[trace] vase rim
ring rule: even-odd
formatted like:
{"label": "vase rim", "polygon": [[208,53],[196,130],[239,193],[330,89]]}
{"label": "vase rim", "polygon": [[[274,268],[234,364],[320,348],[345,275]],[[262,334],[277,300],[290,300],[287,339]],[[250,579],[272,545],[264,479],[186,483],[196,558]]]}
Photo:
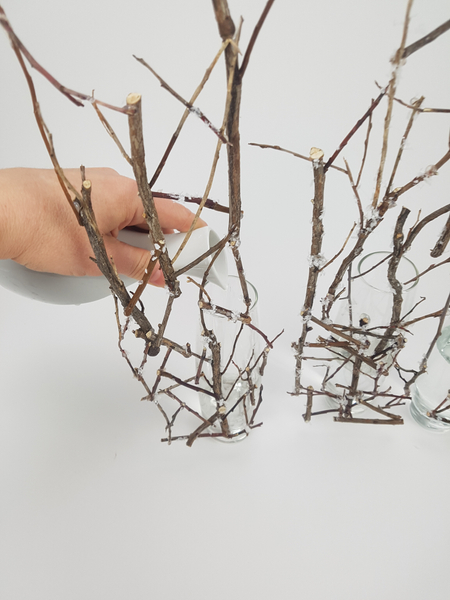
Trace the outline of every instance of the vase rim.
{"label": "vase rim", "polygon": [[[252,302],[251,307],[250,305],[250,310],[253,310],[256,306],[258,302],[259,298],[259,295],[257,290],[253,283],[246,278],[245,279],[245,280],[247,284],[251,289],[253,293],[254,294],[250,294],[250,295]],[[234,281],[239,281],[239,277],[236,275],[228,275],[228,278],[233,280]]]}
{"label": "vase rim", "polygon": [[[385,293],[392,293],[392,290],[383,289],[369,282],[361,273],[364,272],[361,267],[363,263],[371,257],[373,257],[376,255],[385,255],[387,256],[393,253],[386,251],[375,251],[369,253],[362,257],[358,263],[357,268],[358,275],[360,275],[367,285],[378,291]],[[399,262],[404,262],[409,264],[414,272],[415,276],[419,276],[419,272],[416,266],[408,257],[402,256]],[[418,277],[410,284],[404,288],[404,291],[409,291],[418,285],[419,279]]]}

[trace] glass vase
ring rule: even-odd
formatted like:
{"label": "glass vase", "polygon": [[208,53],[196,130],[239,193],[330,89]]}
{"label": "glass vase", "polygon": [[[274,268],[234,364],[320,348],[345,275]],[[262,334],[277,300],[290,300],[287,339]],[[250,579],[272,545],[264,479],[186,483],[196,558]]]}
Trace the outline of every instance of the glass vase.
{"label": "glass vase", "polygon": [[208,294],[211,294],[211,301],[205,299],[199,303],[208,308],[201,310],[201,330],[199,338],[199,354],[205,356],[199,365],[200,374],[199,383],[206,393],[199,393],[201,414],[206,419],[212,421],[206,432],[221,441],[237,441],[246,438],[251,430],[258,405],[261,381],[260,369],[263,357],[261,350],[263,346],[261,335],[254,329],[258,322],[257,309],[258,297],[257,290],[250,282],[246,282],[251,303],[248,310],[244,302],[239,277],[229,276],[227,289],[221,291],[214,285],[214,295],[208,285]]}
{"label": "glass vase", "polygon": [[413,418],[421,425],[430,430],[443,432],[450,431],[450,321],[447,319],[447,324],[443,329],[427,362],[427,371],[419,377],[413,387],[410,409]]}
{"label": "glass vase", "polygon": [[[329,369],[330,374],[324,388],[333,395],[330,399],[332,404],[339,404],[352,408],[352,414],[366,410],[363,404],[359,404],[358,400],[368,401],[378,405],[382,404],[376,398],[393,362],[394,355],[399,346],[391,341],[383,347],[378,346],[391,319],[394,295],[387,274],[389,252],[374,252],[363,257],[358,263],[356,276],[351,280],[350,299],[343,299],[333,322],[361,345],[354,355],[344,348],[335,350],[336,366]],[[400,282],[408,281],[418,276],[418,270],[410,260],[404,257],[400,261],[396,276]],[[403,287],[402,293],[402,315],[406,314],[413,306],[418,278]]]}

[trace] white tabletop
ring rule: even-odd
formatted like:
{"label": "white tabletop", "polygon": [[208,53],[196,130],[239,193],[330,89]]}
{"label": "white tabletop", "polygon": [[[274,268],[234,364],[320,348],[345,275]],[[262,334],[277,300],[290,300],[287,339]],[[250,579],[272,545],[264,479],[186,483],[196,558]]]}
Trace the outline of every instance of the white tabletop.
{"label": "white tabletop", "polygon": [[[303,423],[305,399],[290,396],[294,381],[294,359],[290,345],[298,337],[309,248],[311,166],[290,156],[246,146],[248,142],[276,144],[306,155],[316,145],[329,156],[378,93],[373,80],[385,85],[389,76],[388,61],[399,43],[405,6],[404,1],[299,3],[276,0],[248,69],[242,118],[244,212],[242,252],[247,275],[260,291],[260,325],[271,338],[285,328],[269,358],[260,417],[265,424],[240,443],[226,444],[198,439],[190,449],[183,443],[163,444],[164,423],[154,404],[140,401],[143,392],[119,352],[112,298],[78,306],[56,306],[32,301],[0,288],[0,515],[0,596],[8,600],[109,600],[161,598],[356,600],[447,600],[450,528],[448,464],[450,435],[429,433],[411,419],[408,405],[397,408],[406,424],[394,427],[337,424],[328,414]],[[151,163],[155,165],[183,110],[129,55],[143,56],[185,97],[192,93],[219,45],[210,2],[115,2],[81,1],[62,8],[56,0],[3,1],[2,5],[28,48],[66,85],[84,92],[95,87],[98,98],[121,105],[129,91],[140,91],[155,111],[146,113]],[[89,108],[75,109],[34,74],[63,165],[111,166],[129,176],[130,172]],[[32,119],[29,100],[15,58],[2,34],[0,52],[3,84],[0,102],[1,166],[49,167]],[[215,142],[207,129],[193,121],[161,183],[161,189],[202,195]],[[441,59],[449,53],[450,33],[406,64],[399,93],[407,100],[424,92],[428,106],[450,107],[449,81]],[[418,138],[411,141],[411,160],[401,177],[406,180],[445,154],[449,118],[432,115],[418,119]],[[326,215],[330,226],[324,252],[331,257],[337,249],[356,208],[347,182],[329,174]],[[445,1],[419,0],[414,4],[410,42],[447,20]],[[411,205],[439,206],[448,202],[448,170],[418,188]],[[219,71],[197,104],[214,120],[221,121],[223,73]],[[265,2],[230,1],[234,19],[244,15],[244,45]],[[425,286],[437,303],[448,282],[449,269]],[[211,197],[225,200],[225,164]],[[165,291],[148,290],[147,306],[160,305]],[[361,134],[358,147],[345,154],[357,164],[364,138]],[[180,319],[176,332],[188,336],[191,324]],[[4,86],[18,93],[17,104],[11,107]],[[419,329],[413,350],[425,343],[425,329]],[[126,128],[120,115],[111,117],[125,137]],[[412,257],[422,267],[429,260],[418,252]],[[215,214],[209,220],[219,230],[225,226]]]}

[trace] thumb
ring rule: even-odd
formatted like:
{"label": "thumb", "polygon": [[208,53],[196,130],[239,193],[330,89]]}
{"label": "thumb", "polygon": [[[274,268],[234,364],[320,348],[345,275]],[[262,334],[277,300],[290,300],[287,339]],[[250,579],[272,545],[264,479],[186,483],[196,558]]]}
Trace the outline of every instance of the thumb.
{"label": "thumb", "polygon": [[[130,245],[119,240],[111,236],[105,240],[105,244],[108,255],[113,257],[114,263],[119,273],[139,281],[143,279],[149,264],[151,257],[151,253],[147,250]],[[149,284],[159,287],[164,287],[165,283],[164,276],[157,261],[154,267],[149,280]]]}

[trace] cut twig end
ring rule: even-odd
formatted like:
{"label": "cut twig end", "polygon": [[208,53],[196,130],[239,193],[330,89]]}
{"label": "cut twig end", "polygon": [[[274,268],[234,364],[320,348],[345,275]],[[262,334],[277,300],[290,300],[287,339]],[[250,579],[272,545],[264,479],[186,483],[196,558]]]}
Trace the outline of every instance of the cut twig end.
{"label": "cut twig end", "polygon": [[138,104],[140,102],[142,97],[141,94],[137,93],[130,93],[127,97],[126,101],[128,106],[134,106]]}
{"label": "cut twig end", "polygon": [[314,147],[312,147],[310,151],[310,158],[313,160],[319,160],[323,158],[324,154],[324,153],[321,149]]}

